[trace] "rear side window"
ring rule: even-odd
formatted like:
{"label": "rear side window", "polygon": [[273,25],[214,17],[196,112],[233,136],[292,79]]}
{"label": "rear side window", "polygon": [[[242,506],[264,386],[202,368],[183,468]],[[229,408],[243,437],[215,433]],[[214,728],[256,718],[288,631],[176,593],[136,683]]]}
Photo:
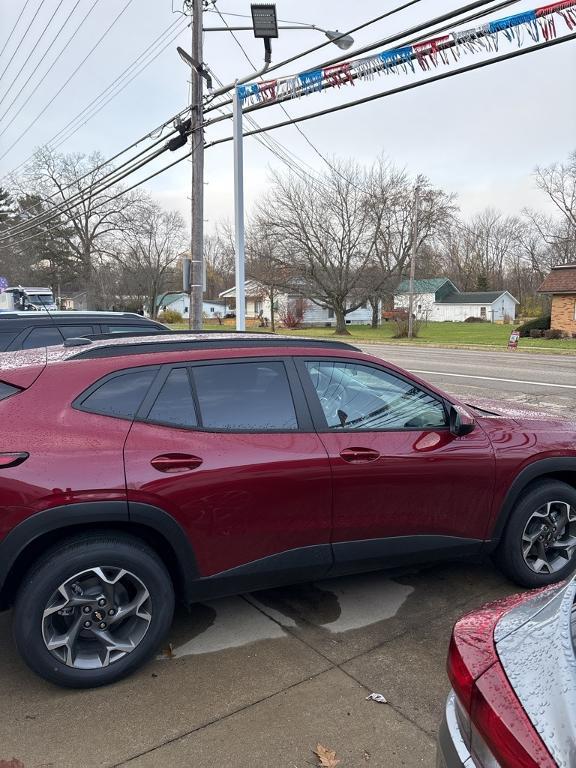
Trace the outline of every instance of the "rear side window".
{"label": "rear side window", "polygon": [[19,389],[21,388],[0,381],[0,401],[1,401],[23,390]]}
{"label": "rear side window", "polygon": [[195,366],[193,372],[203,428],[233,431],[285,431],[298,429],[298,424],[285,366],[280,362],[253,362]]}
{"label": "rear side window", "polygon": [[[0,331],[0,352],[6,350],[14,338],[15,338],[16,334],[15,332],[4,332]],[[1,318],[0,321],[1,323]]]}
{"label": "rear side window", "polygon": [[188,371],[186,368],[178,368],[171,371],[155,401],[146,420],[168,425],[191,428],[197,426],[197,421]]}
{"label": "rear side window", "polygon": [[92,326],[83,326],[63,325],[61,326],[47,326],[34,328],[28,336],[24,340],[21,346],[22,349],[28,349],[40,347],[58,345],[63,343],[63,339],[86,336],[93,334],[93,330]]}
{"label": "rear side window", "polygon": [[99,385],[91,387],[87,394],[77,399],[75,405],[83,410],[105,415],[133,419],[156,374],[156,369],[144,369],[125,371],[106,379]]}

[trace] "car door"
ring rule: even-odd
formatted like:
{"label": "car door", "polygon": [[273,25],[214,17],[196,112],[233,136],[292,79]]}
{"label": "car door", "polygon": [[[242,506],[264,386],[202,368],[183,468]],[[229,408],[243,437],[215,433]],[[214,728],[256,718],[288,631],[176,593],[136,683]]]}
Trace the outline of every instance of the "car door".
{"label": "car door", "polygon": [[426,551],[479,547],[489,520],[494,479],[494,456],[488,437],[479,426],[465,437],[456,437],[450,432],[445,401],[435,393],[408,377],[379,365],[362,361],[319,358],[298,360],[298,367],[319,433],[330,457],[334,483],[333,538],[335,559],[342,562],[396,556],[402,557]]}
{"label": "car door", "polygon": [[176,518],[190,538],[201,576],[208,576],[243,567],[254,577],[249,586],[298,578],[325,574],[333,561],[330,545],[331,519],[331,478],[327,452],[312,424],[298,377],[290,360],[259,358],[217,360],[168,366],[147,397],[128,435],[124,453],[129,504],[144,503],[162,509]]}

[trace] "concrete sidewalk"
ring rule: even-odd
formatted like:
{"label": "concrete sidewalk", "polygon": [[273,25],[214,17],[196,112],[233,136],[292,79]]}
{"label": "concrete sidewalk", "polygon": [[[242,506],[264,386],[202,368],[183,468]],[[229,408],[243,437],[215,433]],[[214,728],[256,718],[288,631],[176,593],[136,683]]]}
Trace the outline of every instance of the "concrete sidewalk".
{"label": "concrete sidewalk", "polygon": [[[449,687],[445,672],[447,646],[453,621],[465,611],[515,590],[490,565],[472,566],[459,564],[403,572],[370,574],[274,590],[197,606],[189,613],[181,612],[175,620],[170,637],[172,657],[154,661],[136,675],[112,687],[87,691],[64,691],[38,679],[20,663],[10,639],[8,614],[0,618],[0,672],[4,695],[0,704],[0,760],[18,759],[27,768],[94,768],[98,766],[217,768],[228,765],[237,768],[305,768],[318,764],[312,751],[318,742],[336,751],[341,768],[435,766],[435,735]],[[365,700],[370,692],[384,693],[388,705]]]}

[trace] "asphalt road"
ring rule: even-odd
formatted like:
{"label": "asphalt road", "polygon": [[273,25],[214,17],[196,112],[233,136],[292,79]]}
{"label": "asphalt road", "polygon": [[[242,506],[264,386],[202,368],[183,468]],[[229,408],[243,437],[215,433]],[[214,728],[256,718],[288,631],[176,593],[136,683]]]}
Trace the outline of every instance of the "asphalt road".
{"label": "asphalt road", "polygon": [[549,408],[555,412],[576,413],[576,356],[544,355],[507,351],[498,352],[469,350],[370,344],[361,346],[363,350],[400,366],[441,388],[460,397],[467,395],[474,397],[506,400],[535,407],[541,410]]}
{"label": "asphalt road", "polygon": [[[482,565],[448,564],[427,568],[370,574],[284,588],[202,604],[177,614],[163,653],[133,677],[111,687],[89,691],[63,691],[33,676],[17,657],[10,635],[10,614],[0,615],[0,768],[218,768],[307,768],[317,764],[312,751],[320,743],[337,752],[340,768],[434,768],[435,739],[449,685],[444,669],[452,624],[462,613],[517,590],[488,563]],[[369,351],[413,371],[450,392],[505,400],[564,413],[576,412],[576,357],[370,345]],[[372,692],[382,693],[389,703],[381,704],[365,699]]]}

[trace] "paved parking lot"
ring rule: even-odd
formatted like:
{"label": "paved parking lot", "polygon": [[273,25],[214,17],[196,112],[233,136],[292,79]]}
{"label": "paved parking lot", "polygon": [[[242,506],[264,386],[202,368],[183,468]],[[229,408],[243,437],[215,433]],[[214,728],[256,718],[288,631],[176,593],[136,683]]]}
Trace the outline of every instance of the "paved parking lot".
{"label": "paved parking lot", "polygon": [[[301,768],[316,764],[312,751],[318,742],[336,751],[343,768],[355,766],[434,766],[435,736],[448,686],[445,670],[446,651],[452,623],[463,612],[513,590],[492,566],[448,565],[423,569],[370,574],[281,589],[196,606],[189,615],[183,611],[176,618],[169,638],[172,648],[133,677],[109,688],[86,691],[65,691],[39,680],[22,665],[9,638],[9,614],[0,618],[0,676],[4,693],[0,706],[0,760],[18,759],[26,768],[120,766],[132,768],[174,767]],[[385,695],[388,705],[365,700],[372,691]]]}
{"label": "paved parking lot", "polygon": [[[446,652],[452,624],[463,612],[516,590],[488,562],[482,565],[454,564],[363,575],[291,587],[203,604],[177,614],[164,654],[133,677],[109,688],[87,691],[63,691],[35,677],[21,663],[10,640],[10,614],[0,615],[0,677],[3,694],[0,704],[0,758],[19,768],[90,768],[98,766],[194,768],[306,768],[317,763],[312,752],[318,742],[336,751],[341,768],[435,766],[435,735],[449,685],[445,673]],[[432,381],[458,394],[478,394],[573,414],[576,397],[576,360],[515,356],[449,350],[382,350],[377,353],[413,370],[427,370]],[[383,693],[388,704],[365,700],[371,692]]]}

